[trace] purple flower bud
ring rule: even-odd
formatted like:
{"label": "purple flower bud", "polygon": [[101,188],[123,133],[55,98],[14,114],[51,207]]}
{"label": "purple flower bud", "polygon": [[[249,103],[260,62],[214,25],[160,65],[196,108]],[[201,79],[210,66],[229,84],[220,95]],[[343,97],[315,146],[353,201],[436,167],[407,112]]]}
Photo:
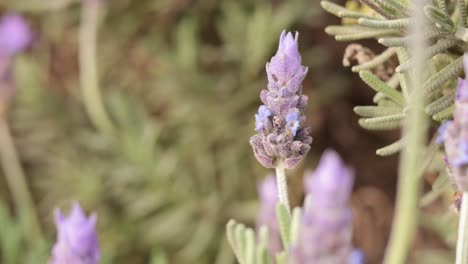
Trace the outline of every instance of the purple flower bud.
{"label": "purple flower bud", "polygon": [[272,113],[271,112],[266,106],[262,105],[259,107],[258,114],[255,115],[255,122],[256,126],[255,130],[259,132],[264,128],[267,127],[270,122],[269,117],[270,117]]}
{"label": "purple flower bud", "polygon": [[75,203],[72,208],[69,216],[65,217],[59,209],[56,209],[55,214],[55,223],[58,230],[57,241],[54,246],[51,259],[49,260],[49,264],[97,264],[100,258],[100,254],[97,235],[95,227],[97,218],[95,214],[92,214],[88,219],[78,203]]}
{"label": "purple flower bud", "polygon": [[[468,79],[459,79],[457,90],[457,95],[455,101],[454,120],[447,123],[446,127],[441,129],[445,131],[443,133],[443,138],[446,155],[446,159],[450,172],[449,174],[455,184],[458,191],[468,191]],[[468,57],[466,54],[464,57],[465,72],[468,67]]]}
{"label": "purple flower bud", "polygon": [[261,114],[261,108],[256,116],[256,129],[259,133],[251,138],[250,142],[257,160],[264,166],[268,168],[273,168],[277,166],[281,163],[288,169],[293,168],[303,159],[309,150],[312,139],[309,135],[308,129],[303,127],[302,120],[306,120],[302,112],[307,104],[308,98],[302,94],[302,82],[307,73],[307,68],[301,65],[301,57],[298,50],[298,34],[286,33],[284,30],[281,35],[277,52],[266,65],[268,80],[267,90],[261,90],[260,97],[267,110],[268,116]]}
{"label": "purple flower bud", "polygon": [[328,149],[323,155],[315,172],[307,174],[305,178],[305,188],[307,196],[300,228],[300,233],[298,242],[291,250],[290,264],[324,263],[339,264],[347,264],[356,258],[353,253],[352,240],[352,210],[347,205],[351,192],[354,176],[353,172],[343,164],[337,153]]}
{"label": "purple flower bud", "polygon": [[5,56],[12,56],[22,51],[27,48],[30,44],[32,39],[32,34],[28,25],[24,19],[20,15],[14,14],[8,14],[0,19],[0,55]]}
{"label": "purple flower bud", "polygon": [[281,245],[281,241],[279,225],[276,218],[276,205],[278,201],[278,195],[277,188],[276,179],[274,175],[269,175],[262,181],[258,188],[260,199],[260,205],[259,212],[257,220],[257,230],[259,230],[261,226],[267,226],[269,233],[269,251],[273,256],[280,251],[282,247]]}

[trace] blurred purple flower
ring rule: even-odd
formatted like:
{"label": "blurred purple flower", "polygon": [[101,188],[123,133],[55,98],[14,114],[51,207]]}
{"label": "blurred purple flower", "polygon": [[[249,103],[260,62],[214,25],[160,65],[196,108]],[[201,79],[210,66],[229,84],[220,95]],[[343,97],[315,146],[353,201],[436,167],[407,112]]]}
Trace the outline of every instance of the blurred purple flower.
{"label": "blurred purple flower", "polygon": [[78,203],[74,203],[69,216],[65,217],[59,209],[55,209],[55,223],[58,231],[57,236],[57,241],[54,246],[49,264],[98,264],[100,257],[100,252],[98,243],[98,239],[95,226],[97,218],[95,214],[92,214],[88,219]]}
{"label": "blurred purple flower", "polygon": [[[442,136],[445,148],[446,156],[446,161],[449,167],[449,174],[452,180],[455,184],[458,191],[468,191],[468,81],[466,77],[465,79],[459,79],[457,90],[457,95],[455,101],[454,119],[446,124],[444,128],[440,129],[444,131]],[[465,76],[468,74],[468,55],[464,55]]]}
{"label": "blurred purple flower", "polygon": [[291,250],[291,257],[288,263],[295,264],[321,263],[334,264],[340,264],[357,263],[358,257],[353,253],[352,240],[352,210],[347,204],[350,196],[354,177],[352,170],[345,166],[336,152],[328,150],[323,154],[317,169],[312,173],[306,174],[305,181],[305,189],[307,196],[300,228],[300,233],[298,242]]}
{"label": "blurred purple flower", "polygon": [[257,230],[259,230],[261,226],[267,226],[269,233],[269,251],[273,256],[277,253],[282,250],[279,225],[276,218],[276,205],[278,202],[278,193],[277,188],[276,179],[275,175],[268,175],[261,183],[258,187],[259,194],[260,200],[260,204],[259,213],[257,219]]}
{"label": "blurred purple flower", "polygon": [[312,139],[309,135],[308,128],[302,126],[305,118],[302,112],[306,106],[308,100],[307,96],[302,94],[302,82],[307,73],[307,68],[301,65],[301,57],[298,50],[298,33],[294,34],[283,31],[280,37],[278,49],[276,53],[266,65],[266,69],[268,78],[268,84],[267,89],[261,91],[260,97],[265,106],[269,111],[268,119],[261,119],[262,122],[258,122],[260,115],[256,120],[256,129],[259,133],[251,138],[250,142],[257,160],[264,166],[268,168],[274,168],[281,162],[287,169],[293,168],[303,159],[309,150]]}
{"label": "blurred purple flower", "polygon": [[27,23],[22,16],[13,13],[3,16],[0,20],[0,55],[9,57],[21,52],[29,46],[32,40],[32,34],[30,29]]}

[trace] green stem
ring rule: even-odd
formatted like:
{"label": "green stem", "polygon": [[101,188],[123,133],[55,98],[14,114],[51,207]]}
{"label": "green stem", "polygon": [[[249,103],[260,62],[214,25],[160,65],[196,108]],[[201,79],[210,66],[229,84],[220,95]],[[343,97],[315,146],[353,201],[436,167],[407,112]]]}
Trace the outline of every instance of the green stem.
{"label": "green stem", "polygon": [[467,235],[468,227],[468,192],[464,192],[462,198],[461,209],[460,214],[457,245],[456,258],[456,264],[461,264],[468,263],[468,233]]}
{"label": "green stem", "polygon": [[[421,188],[420,166],[422,162],[422,157],[421,153],[424,149],[427,130],[428,118],[424,111],[424,96],[422,96],[422,90],[424,62],[424,51],[425,44],[424,37],[425,19],[422,11],[424,2],[423,0],[415,1],[414,18],[414,23],[410,25],[410,29],[413,33],[410,43],[410,47],[412,51],[412,59],[415,63],[414,68],[411,72],[411,87],[407,87],[409,94],[408,102],[407,106],[410,107],[403,129],[403,133],[406,143],[400,157],[399,177],[398,181],[395,214],[393,222],[393,226],[384,262],[386,264],[399,264],[406,263],[413,237],[417,227],[419,212],[418,202],[420,194]],[[407,86],[408,83],[402,83],[402,86]],[[400,61],[400,64],[405,63],[405,61]]]}
{"label": "green stem", "polygon": [[25,230],[32,242],[39,242],[43,241],[43,236],[40,224],[31,194],[30,194],[26,178],[21,165],[20,162],[9,127],[4,117],[0,117],[0,156],[1,162],[9,189],[11,193],[16,209],[17,208],[20,221],[25,225],[26,230]]}
{"label": "green stem", "polygon": [[280,203],[285,205],[286,209],[290,215],[290,208],[288,194],[287,180],[286,178],[284,165],[280,164],[276,167],[276,175],[278,192],[279,200]]}
{"label": "green stem", "polygon": [[100,1],[88,0],[83,1],[82,10],[82,20],[80,28],[79,61],[80,59],[80,80],[84,104],[87,112],[92,122],[102,133],[108,134],[113,134],[114,130],[113,124],[106,111],[103,103],[98,81],[98,74],[96,56],[96,52],[97,32]]}

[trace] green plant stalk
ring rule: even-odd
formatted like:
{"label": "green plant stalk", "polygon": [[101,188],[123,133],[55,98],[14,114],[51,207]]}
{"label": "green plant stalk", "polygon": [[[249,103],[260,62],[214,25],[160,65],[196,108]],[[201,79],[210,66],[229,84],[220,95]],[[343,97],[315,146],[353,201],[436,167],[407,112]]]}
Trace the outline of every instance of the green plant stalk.
{"label": "green plant stalk", "polygon": [[286,208],[288,213],[290,214],[291,210],[290,209],[288,193],[288,191],[287,182],[284,165],[280,164],[276,167],[276,175],[278,192],[279,200],[280,203],[285,205]]}
{"label": "green plant stalk", "polygon": [[468,229],[468,192],[464,192],[462,198],[461,208],[460,215],[458,231],[457,247],[456,254],[456,264],[461,264],[468,263],[468,233],[467,235]]}
{"label": "green plant stalk", "polygon": [[24,223],[26,230],[25,230],[33,246],[37,245],[41,242],[44,241],[40,223],[32,197],[30,193],[25,175],[20,162],[8,124],[3,115],[0,119],[0,156],[1,162],[9,189],[11,193],[14,203],[18,211],[18,215],[21,222]]}
{"label": "green plant stalk", "polygon": [[114,130],[112,122],[105,109],[99,87],[97,64],[96,58],[97,32],[100,1],[85,0],[87,1],[83,1],[81,22],[80,29],[79,57],[80,71],[80,82],[84,105],[88,115],[94,125],[99,129],[101,133],[109,134],[113,134]]}
{"label": "green plant stalk", "polygon": [[[427,131],[428,117],[424,111],[424,98],[422,95],[422,88],[425,43],[424,38],[424,27],[423,0],[415,1],[416,7],[413,12],[415,22],[410,26],[413,33],[410,43],[410,47],[414,52],[412,53],[415,64],[414,70],[411,72],[411,86],[408,106],[410,107],[403,129],[403,134],[406,139],[406,143],[400,157],[400,162],[395,213],[392,230],[384,261],[385,264],[401,264],[406,262],[413,238],[417,227],[419,212],[418,202],[421,189],[421,177],[418,176],[422,159],[421,153],[424,149],[425,140]],[[400,61],[400,64],[405,63],[405,61]]]}

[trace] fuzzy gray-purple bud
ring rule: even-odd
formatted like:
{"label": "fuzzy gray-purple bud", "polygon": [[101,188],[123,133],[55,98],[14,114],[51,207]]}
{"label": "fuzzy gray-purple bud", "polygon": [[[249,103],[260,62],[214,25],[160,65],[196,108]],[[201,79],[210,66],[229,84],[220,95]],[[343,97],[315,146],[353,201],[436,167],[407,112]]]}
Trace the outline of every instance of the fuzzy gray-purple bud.
{"label": "fuzzy gray-purple bud", "polygon": [[347,204],[350,196],[354,178],[354,174],[352,170],[344,165],[337,153],[329,150],[323,154],[318,167],[313,173],[306,174],[305,181],[305,189],[307,196],[300,228],[300,232],[299,239],[291,250],[290,264],[306,264],[311,263],[342,264],[359,263],[352,245],[352,210]]}
{"label": "fuzzy gray-purple bud", "polygon": [[264,105],[260,106],[258,113],[255,117],[255,128],[258,133],[249,140],[257,159],[262,165],[268,168],[275,168],[281,163],[285,168],[290,169],[295,167],[305,156],[309,150],[312,139],[309,135],[308,129],[305,125],[305,118],[303,112],[308,100],[307,96],[302,94],[302,82],[307,73],[307,68],[301,65],[301,57],[298,50],[298,33],[294,34],[283,31],[281,35],[277,52],[266,65],[266,69],[268,78],[268,85],[266,90],[261,90],[260,97]]}
{"label": "fuzzy gray-purple bud", "polygon": [[[452,180],[455,184],[457,189],[464,192],[468,191],[468,80],[459,78],[455,103],[454,117],[453,121],[449,121],[441,126],[441,136],[444,142],[447,162]],[[464,58],[465,70],[465,74],[468,74],[468,57],[466,54]]]}

